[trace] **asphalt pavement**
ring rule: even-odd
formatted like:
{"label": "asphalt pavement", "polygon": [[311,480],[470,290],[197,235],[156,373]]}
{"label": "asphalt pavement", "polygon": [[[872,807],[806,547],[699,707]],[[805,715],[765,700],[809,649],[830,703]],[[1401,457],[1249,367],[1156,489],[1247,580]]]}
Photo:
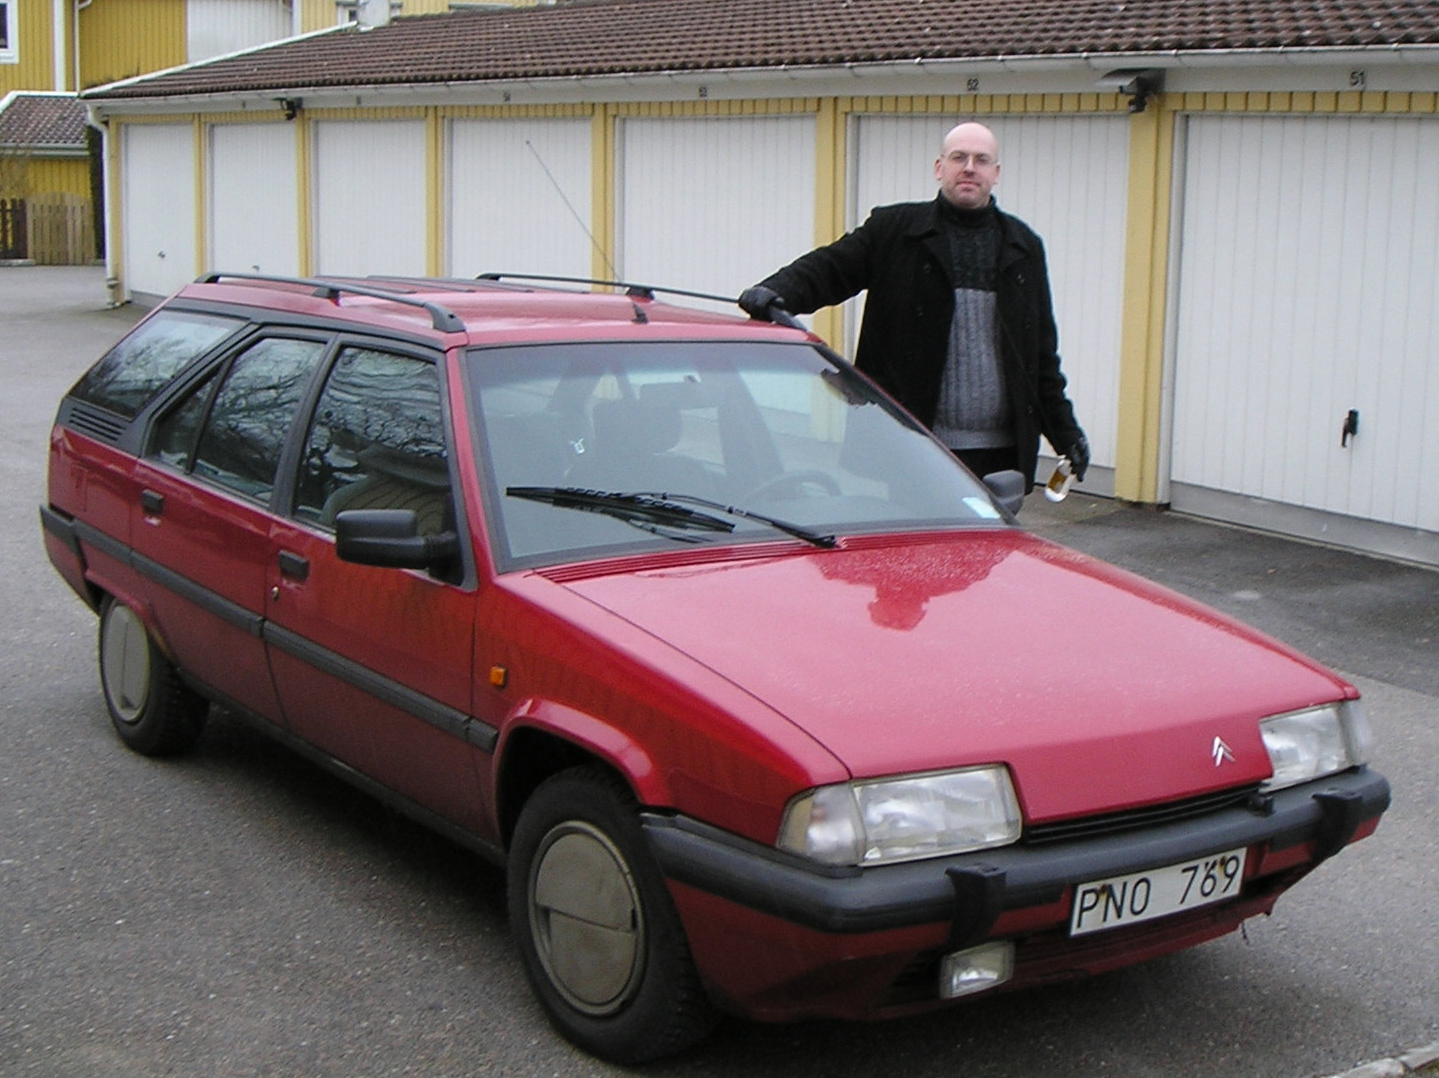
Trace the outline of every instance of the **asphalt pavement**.
{"label": "asphalt pavement", "polygon": [[[624,1075],[558,1042],[537,1014],[509,943],[498,874],[235,724],[214,720],[193,757],[165,764],[128,754],[113,741],[94,679],[94,620],[45,563],[35,509],[44,495],[45,437],[60,394],[141,312],[107,309],[102,269],[34,267],[0,272],[0,609],[0,800],[0,1075],[63,1078],[231,1075],[315,1076]],[[1373,764],[1390,778],[1396,800],[1377,833],[1323,866],[1241,934],[1086,983],[992,997],[945,1013],[886,1024],[805,1023],[781,1028],[729,1021],[693,1054],[649,1068],[650,1075],[765,1078],[903,1073],[909,1078],[1012,1078],[1183,1075],[1187,1078],[1316,1078],[1364,1065],[1390,1075],[1406,1053],[1439,1043],[1439,819],[1433,792],[1439,756],[1439,571],[1087,496],[1082,489],[1057,506],[1031,496],[1019,517],[1027,527],[1229,612],[1337,668],[1363,691],[1377,736]],[[1058,624],[1034,649],[1103,649],[1103,626]]]}

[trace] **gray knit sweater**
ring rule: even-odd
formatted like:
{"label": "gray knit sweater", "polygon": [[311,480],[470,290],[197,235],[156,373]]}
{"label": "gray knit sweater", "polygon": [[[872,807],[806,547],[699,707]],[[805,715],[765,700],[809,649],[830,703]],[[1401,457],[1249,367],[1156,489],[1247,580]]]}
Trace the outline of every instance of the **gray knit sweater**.
{"label": "gray knit sweater", "polygon": [[941,219],[949,243],[955,300],[948,351],[933,432],[951,449],[999,448],[1015,444],[1009,398],[1001,367],[997,333],[995,284],[999,239],[998,225],[992,205],[982,210],[968,211],[945,205]]}

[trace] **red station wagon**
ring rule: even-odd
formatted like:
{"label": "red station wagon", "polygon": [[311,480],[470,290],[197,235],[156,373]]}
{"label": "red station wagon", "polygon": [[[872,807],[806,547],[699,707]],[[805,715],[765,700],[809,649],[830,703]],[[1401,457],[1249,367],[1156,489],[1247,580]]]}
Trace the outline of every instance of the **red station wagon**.
{"label": "red station wagon", "polygon": [[[1011,516],[1023,493],[1015,472],[977,480],[881,392],[805,331],[656,302],[652,290],[575,292],[532,281],[310,280],[211,275],[171,296],[93,367],[63,399],[53,431],[43,530],[51,562],[99,617],[99,667],[105,702],[122,741],[147,755],[190,749],[214,703],[507,869],[513,933],[537,996],[559,1032],[598,1056],[629,1063],[677,1051],[705,1036],[720,1010],[766,1020],[895,1016],[987,992],[1105,971],[1216,938],[1261,912],[1320,862],[1373,831],[1391,796],[1385,779],[1365,766],[1369,735],[1355,688],[1290,648],[1175,594],[1024,532]],[[1085,625],[1101,645],[1073,652],[1052,646],[1055,625]]]}

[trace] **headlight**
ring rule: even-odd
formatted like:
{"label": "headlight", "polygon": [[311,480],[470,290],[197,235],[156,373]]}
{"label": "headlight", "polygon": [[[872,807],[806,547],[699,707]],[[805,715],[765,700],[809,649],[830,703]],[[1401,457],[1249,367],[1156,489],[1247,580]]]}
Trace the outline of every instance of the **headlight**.
{"label": "headlight", "polygon": [[1000,765],[961,770],[846,783],[813,789],[793,800],[785,813],[777,843],[780,848],[826,864],[867,866],[959,853],[1012,843],[1020,837],[1022,818],[1008,770]]}
{"label": "headlight", "polygon": [[1263,785],[1266,790],[1279,790],[1333,774],[1367,762],[1371,739],[1369,726],[1358,701],[1341,701],[1329,705],[1272,717],[1261,721],[1261,733],[1273,767],[1273,776]]}

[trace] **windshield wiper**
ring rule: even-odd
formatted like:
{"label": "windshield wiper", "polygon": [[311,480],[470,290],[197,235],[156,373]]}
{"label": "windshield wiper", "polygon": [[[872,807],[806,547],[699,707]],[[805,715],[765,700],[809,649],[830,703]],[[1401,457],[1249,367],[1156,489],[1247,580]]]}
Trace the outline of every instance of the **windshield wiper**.
{"label": "windshield wiper", "polygon": [[655,534],[685,542],[699,541],[699,537],[670,533],[669,529],[732,533],[735,524],[650,494],[606,492],[570,487],[511,486],[506,489],[506,495],[553,505],[559,507],[604,514]]}
{"label": "windshield wiper", "polygon": [[786,521],[763,514],[696,496],[685,494],[665,494],[661,497],[672,501],[686,502],[745,519],[761,522],[777,530],[820,548],[829,549],[837,546],[837,538],[832,534],[821,534]]}
{"label": "windshield wiper", "polygon": [[[668,534],[656,529],[675,528],[731,533],[736,525],[706,513],[699,512],[680,503],[689,503],[742,519],[754,520],[819,548],[833,548],[838,544],[835,536],[821,534],[773,517],[692,495],[657,492],[607,492],[568,487],[511,486],[506,489],[507,495],[542,502],[560,507],[607,514],[657,534]],[[690,541],[697,541],[686,536],[674,535],[668,537]]]}

